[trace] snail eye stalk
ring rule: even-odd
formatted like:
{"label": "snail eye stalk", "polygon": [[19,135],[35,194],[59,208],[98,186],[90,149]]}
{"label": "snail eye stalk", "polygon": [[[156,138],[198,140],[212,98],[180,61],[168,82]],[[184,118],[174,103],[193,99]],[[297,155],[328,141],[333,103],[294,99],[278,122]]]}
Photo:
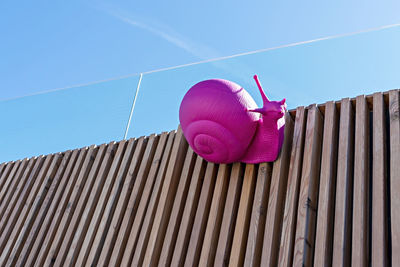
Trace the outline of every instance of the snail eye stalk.
{"label": "snail eye stalk", "polygon": [[266,107],[264,106],[270,102],[270,101],[266,95],[262,87],[257,75],[254,75],[253,77],[259,89],[260,93],[262,97],[264,107]]}

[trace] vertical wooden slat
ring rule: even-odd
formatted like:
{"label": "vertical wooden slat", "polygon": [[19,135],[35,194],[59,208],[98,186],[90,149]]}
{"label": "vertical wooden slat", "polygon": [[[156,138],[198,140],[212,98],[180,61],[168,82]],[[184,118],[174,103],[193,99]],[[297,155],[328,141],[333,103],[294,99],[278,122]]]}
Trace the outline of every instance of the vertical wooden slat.
{"label": "vertical wooden slat", "polygon": [[4,169],[0,177],[0,189],[2,192],[4,185],[5,181],[6,182],[10,172],[14,166],[16,162],[10,162],[9,164],[8,162]]}
{"label": "vertical wooden slat", "polygon": [[20,174],[22,174],[26,166],[27,160],[28,159],[16,161],[8,177],[3,177],[7,179],[1,180],[0,181],[1,185],[0,196],[0,217],[2,214],[2,210],[4,210],[4,206],[8,206],[7,200],[3,200],[6,198],[6,195],[11,196],[15,189],[15,185],[19,179]]}
{"label": "vertical wooden slat", "polygon": [[[65,210],[67,214],[68,212],[67,205],[71,206],[71,202],[69,202],[70,197],[74,188],[76,182],[79,189],[82,182],[82,177],[77,182],[77,176],[81,177],[80,173],[81,174],[88,172],[87,167],[92,156],[94,148],[94,145],[93,147],[81,149],[80,153],[70,177],[68,177],[68,182],[65,191],[61,193],[62,195],[61,200],[55,204],[58,207],[54,215],[50,217],[50,221],[51,221],[49,229],[43,233],[42,229],[39,235],[44,236],[44,241],[40,243],[40,249],[37,258],[35,256],[36,266],[43,266],[50,248],[52,245],[56,235],[61,235],[66,231],[65,226],[61,223]],[[94,160],[94,155],[92,160]],[[62,226],[59,228],[60,224]]]}
{"label": "vertical wooden slat", "polygon": [[[36,208],[37,212],[36,218],[32,224],[32,226],[25,240],[25,241],[20,240],[20,245],[22,248],[20,255],[17,262],[15,264],[19,266],[23,265],[22,266],[26,265],[26,261],[30,251],[34,243],[38,233],[41,227],[43,227],[43,222],[53,198],[55,192],[58,188],[59,183],[63,175],[69,161],[71,155],[71,151],[66,151],[60,160],[58,160],[62,162],[53,171],[53,173],[48,173],[46,177],[47,181],[42,184],[45,186],[40,193],[42,193],[41,199],[43,198],[41,206]],[[41,205],[37,202],[37,206]],[[16,245],[18,245],[18,241]]]}
{"label": "vertical wooden slat", "polygon": [[338,162],[337,167],[337,175],[336,194],[335,211],[333,257],[332,266],[349,266],[351,259],[351,231],[352,213],[351,215],[352,201],[353,173],[354,134],[354,114],[351,102],[348,98],[341,100],[341,106],[339,132]]}
{"label": "vertical wooden slat", "polygon": [[319,175],[320,171],[321,150],[321,146],[323,130],[323,122],[321,113],[316,105],[309,106],[307,121],[303,160],[302,173],[299,196],[295,241],[293,265],[296,266],[311,266],[313,257],[315,237],[316,220],[318,201]]}
{"label": "vertical wooden slat", "polygon": [[233,163],[231,174],[229,179],[229,183],[223,216],[221,230],[219,235],[217,249],[215,259],[214,266],[227,266],[229,262],[230,253],[232,245],[233,236],[235,228],[236,219],[240,198],[241,187],[243,180],[244,164],[238,163]]}
{"label": "vertical wooden slat", "polygon": [[115,156],[117,147],[117,144],[114,142],[108,145],[107,151],[104,156],[98,153],[99,160],[93,164],[84,187],[77,203],[72,217],[68,225],[68,228],[57,255],[54,255],[55,259],[55,265],[60,266],[64,264],[69,251],[74,251],[74,247],[72,247],[76,241],[75,236],[79,237],[82,232],[83,224],[88,213],[93,211],[90,205],[93,200],[93,194],[97,193],[94,198],[98,199],[98,192],[102,186]]}
{"label": "vertical wooden slat", "polygon": [[337,148],[338,142],[338,116],[335,103],[332,101],[326,103],[325,108],[324,130],[323,137],[323,142],[321,162],[320,183],[319,191],[316,236],[315,241],[314,266],[330,266],[332,259],[333,220],[334,214],[334,201],[336,181]]}
{"label": "vertical wooden slat", "polygon": [[192,174],[196,159],[196,153],[189,147],[187,151],[182,172],[180,176],[178,187],[170,217],[163,244],[161,251],[160,258],[158,265],[163,266],[169,266],[171,261],[180,224],[189,186],[190,182],[190,178]]}
{"label": "vertical wooden slat", "polygon": [[269,195],[271,178],[272,174],[272,164],[268,163],[260,163],[258,168],[257,181],[254,197],[249,230],[247,245],[244,263],[244,266],[260,266],[263,238],[263,229],[264,231],[266,217],[268,200]]}
{"label": "vertical wooden slat", "polygon": [[[90,148],[86,156],[77,180],[70,197],[66,208],[62,214],[62,218],[56,231],[55,236],[44,263],[45,266],[49,266],[54,264],[56,260],[61,261],[64,255],[58,251],[64,252],[65,248],[62,249],[62,246],[68,247],[68,245],[72,230],[70,228],[74,226],[77,214],[81,212],[79,208],[82,201],[80,197],[82,192],[89,187],[91,187],[86,184],[90,184],[102,161],[107,146],[104,144],[94,151],[93,147]],[[108,145],[109,149],[114,145]],[[84,194],[82,198],[84,198]]]}
{"label": "vertical wooden slat", "polygon": [[[9,225],[12,227],[12,231],[2,252],[0,260],[3,264],[7,263],[7,265],[11,266],[11,262],[19,256],[20,249],[19,244],[24,241],[25,237],[31,226],[32,221],[36,214],[37,204],[42,201],[42,196],[38,197],[37,198],[37,194],[43,190],[43,186],[46,175],[48,171],[52,172],[54,168],[56,163],[59,159],[59,155],[48,155],[43,165],[39,174],[36,178],[27,198],[26,202],[22,210],[18,215],[18,219],[15,225]],[[13,251],[14,245],[18,245],[16,247],[17,249]]]}
{"label": "vertical wooden slat", "polygon": [[219,235],[221,224],[226,195],[229,175],[230,175],[230,166],[226,164],[220,164],[219,167],[211,205],[209,212],[206,230],[201,251],[199,262],[199,266],[212,266],[214,261],[217,243],[217,239]]}
{"label": "vertical wooden slat", "polygon": [[[293,253],[295,230],[297,215],[298,199],[300,187],[300,179],[302,168],[304,142],[306,117],[306,111],[304,107],[298,107],[296,110],[296,115],[290,159],[290,163],[288,167],[289,171],[287,181],[287,189],[285,203],[283,211],[282,227],[280,232],[275,231],[274,228],[270,229],[269,225],[269,221],[273,222],[275,214],[278,212],[282,213],[282,209],[278,210],[274,213],[270,212],[270,205],[268,206],[266,227],[269,231],[268,235],[264,235],[264,242],[261,266],[275,266],[275,259],[277,254],[279,255],[278,260],[278,266],[284,266],[288,267],[292,266]],[[264,248],[266,244],[270,244],[269,236],[280,235],[280,244],[278,248],[275,243],[268,246],[268,253],[264,252]],[[274,191],[279,190],[273,184],[275,179],[273,178],[271,182],[270,199]],[[273,177],[274,177],[275,167],[276,163],[274,163],[273,170]]]}
{"label": "vertical wooden slat", "polygon": [[[113,246],[114,246],[124,215],[128,205],[128,200],[134,186],[136,184],[136,188],[140,187],[140,192],[143,188],[145,179],[149,171],[156,147],[159,139],[154,134],[149,137],[142,160],[140,157],[140,149],[136,149],[124,181],[122,187],[121,191],[109,229],[104,241],[104,245],[101,250],[98,262],[89,260],[88,263],[94,265],[103,266],[107,265],[111,256]],[[140,163],[139,171],[136,170]]]}
{"label": "vertical wooden slat", "polygon": [[[128,162],[130,162],[133,152],[137,143],[136,139],[131,139],[128,141],[122,141],[118,144],[118,148],[114,157],[110,168],[103,184],[97,189],[101,192],[97,200],[92,203],[93,213],[88,212],[89,216],[83,226],[83,230],[76,244],[72,243],[66,262],[80,266],[85,265],[89,253],[94,253],[95,253],[97,247],[96,245],[100,243],[100,239],[105,227],[106,227],[108,211],[112,212],[113,210],[111,205],[113,205],[112,199],[108,202],[110,194],[118,194],[118,179],[124,178]],[[142,149],[144,138],[139,139],[139,150]],[[93,261],[95,255],[93,254],[89,262]],[[85,216],[82,216],[81,222],[84,221]],[[70,252],[75,249],[74,253]],[[90,209],[86,208],[86,212]],[[99,238],[96,241],[95,237]]]}
{"label": "vertical wooden slat", "polygon": [[72,154],[62,178],[60,179],[60,183],[51,202],[49,202],[50,207],[46,213],[45,212],[45,217],[41,225],[39,226],[40,228],[29,255],[27,257],[26,266],[32,266],[34,262],[38,259],[38,255],[40,248],[46,246],[48,242],[44,243],[47,236],[51,234],[49,228],[53,220],[57,220],[56,211],[60,204],[60,200],[63,194],[69,194],[64,191],[65,186],[69,180],[69,179],[73,180],[74,178],[73,173],[71,176],[71,172],[77,163],[75,162],[79,154],[80,156],[80,150],[73,150]]}
{"label": "vertical wooden slat", "polygon": [[215,184],[216,176],[218,165],[212,163],[208,163],[202,188],[192,230],[188,247],[185,261],[184,266],[188,267],[191,266],[197,266],[199,259],[203,241],[204,237],[205,230],[208,219],[211,203],[213,196],[213,189]]}
{"label": "vertical wooden slat", "polygon": [[[139,208],[132,226],[132,228],[129,234],[125,250],[121,262],[121,266],[131,266],[132,256],[133,253],[138,255],[138,260],[143,257],[146,247],[155,213],[157,204],[167,168],[171,152],[172,145],[175,137],[175,131],[173,131],[168,134],[168,139],[158,171],[153,188],[151,192],[146,192],[147,199],[142,196],[139,204]],[[148,197],[151,193],[150,200]]]}
{"label": "vertical wooden slat", "polygon": [[[35,160],[30,161],[26,167],[28,161],[24,160],[25,161],[19,162],[19,161],[15,163],[13,168],[11,171],[6,183],[4,185],[3,189],[0,193],[1,204],[0,207],[0,216],[2,222],[7,220],[9,213],[5,214],[6,210],[10,210],[11,206],[15,203],[15,195],[19,193],[21,188],[23,187],[26,176],[22,176],[25,174],[25,168],[31,168]],[[18,169],[17,173],[14,172]],[[9,189],[10,183],[11,185]]]}
{"label": "vertical wooden slat", "polygon": [[353,211],[353,217],[352,226],[353,230],[352,237],[352,266],[367,266],[368,262],[368,210],[369,174],[369,112],[366,100],[364,96],[358,96],[356,100],[355,137],[354,168]]}
{"label": "vertical wooden slat", "polygon": [[[1,183],[1,178],[3,174],[3,170],[5,169],[6,165],[6,163],[4,162],[0,164],[0,185]],[[0,187],[1,189],[1,185]]]}
{"label": "vertical wooden slat", "polygon": [[[69,249],[65,262],[66,265],[72,265],[83,266],[90,251],[95,233],[100,227],[100,232],[102,227],[99,225],[102,213],[103,212],[112,187],[115,183],[116,176],[119,169],[124,173],[124,166],[131,156],[131,152],[134,147],[136,140],[131,138],[129,141],[124,140],[118,143],[118,146],[109,169],[105,171],[103,176],[97,178],[92,190],[81,218],[73,240]],[[123,168],[119,168],[122,164]],[[98,180],[100,184],[96,184]]]}
{"label": "vertical wooden slat", "polygon": [[387,169],[386,144],[386,131],[385,123],[386,119],[384,102],[382,93],[375,93],[373,96],[373,155],[372,178],[372,249],[371,262],[372,266],[386,266],[388,262],[387,247],[387,243],[388,239],[387,234],[387,207],[386,203],[387,187],[387,177],[386,173]]}
{"label": "vertical wooden slat", "polygon": [[[15,208],[11,211],[11,214],[7,223],[2,224],[4,230],[0,237],[0,249],[2,258],[0,258],[0,263],[4,261],[8,257],[8,253],[6,256],[5,254],[10,252],[10,243],[8,250],[5,250],[5,247],[8,241],[11,242],[10,237],[13,239],[19,231],[26,216],[24,216],[29,208],[29,204],[31,201],[29,197],[31,189],[33,186],[36,180],[40,180],[40,176],[42,176],[44,171],[45,171],[45,167],[42,168],[43,162],[46,161],[46,166],[48,166],[51,156],[45,158],[41,156],[36,162],[33,170],[29,176],[18,199],[16,199]],[[31,194],[31,198],[33,197]]]}
{"label": "vertical wooden slat", "polygon": [[181,221],[171,262],[171,266],[182,266],[184,261],[186,252],[189,245],[189,240],[191,231],[195,216],[201,190],[202,183],[203,183],[206,166],[206,161],[198,155],[197,157],[190,184]]}
{"label": "vertical wooden slat", "polygon": [[169,153],[170,145],[164,155],[167,142],[167,138],[169,139],[174,137],[169,137],[168,133],[165,132],[161,134],[154,157],[151,162],[151,166],[148,174],[143,170],[137,178],[139,180],[135,183],[130,195],[126,210],[121,225],[110,259],[109,264],[111,266],[120,266],[124,251],[129,251],[129,255],[126,256],[129,261],[130,251],[134,249],[139,231],[144,218],[147,205],[157,173],[158,168],[162,159],[165,154]]}
{"label": "vertical wooden slat", "polygon": [[[148,138],[144,138],[142,137],[135,143],[133,139],[129,140],[128,145],[126,149],[124,157],[121,164],[108,201],[99,224],[96,235],[93,241],[86,265],[90,264],[94,266],[97,265],[97,259],[99,258],[101,250],[103,246],[112,220],[113,220],[114,216],[117,217],[118,215],[114,213],[119,200],[120,194],[130,167],[133,167],[131,175],[135,176],[138,172],[144,151],[146,145],[148,141]],[[80,258],[82,254],[80,254],[76,264],[78,265],[82,262]],[[86,247],[85,242],[82,247]],[[136,144],[136,147],[135,148],[133,144]]]}
{"label": "vertical wooden slat", "polygon": [[[178,184],[184,161],[188,145],[183,135],[181,127],[179,126],[175,139],[173,148],[164,181],[152,227],[148,242],[147,248],[144,256],[143,265],[146,266],[156,266],[158,263],[161,250],[172,207],[177,189]],[[142,262],[141,257],[134,257],[133,263],[137,264]],[[138,261],[135,259],[141,259]]]}
{"label": "vertical wooden slat", "polygon": [[400,123],[399,116],[400,118],[399,105],[399,90],[393,90],[389,92],[389,108],[390,130],[390,192],[391,222],[392,244],[392,266],[400,266]]}
{"label": "vertical wooden slat", "polygon": [[254,164],[247,164],[245,171],[243,185],[241,194],[239,207],[238,214],[236,222],[234,235],[232,249],[229,262],[229,266],[242,266],[244,261],[245,251],[247,240],[252,204],[254,195],[256,179],[256,169]]}

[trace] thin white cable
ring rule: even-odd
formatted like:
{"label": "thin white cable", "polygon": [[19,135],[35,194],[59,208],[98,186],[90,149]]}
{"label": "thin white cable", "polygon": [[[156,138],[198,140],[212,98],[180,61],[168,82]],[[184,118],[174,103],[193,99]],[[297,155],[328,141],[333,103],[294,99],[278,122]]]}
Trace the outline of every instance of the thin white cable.
{"label": "thin white cable", "polygon": [[395,24],[393,24],[370,28],[363,30],[353,32],[334,35],[329,36],[310,40],[298,42],[267,48],[240,53],[228,56],[224,56],[185,64],[168,67],[147,71],[140,73],[135,73],[117,77],[113,78],[107,79],[86,83],[65,87],[48,90],[11,98],[0,100],[0,102],[12,100],[21,98],[31,96],[53,92],[73,88],[84,86],[87,86],[104,82],[112,81],[132,77],[141,74],[147,74],[169,70],[181,68],[201,64],[211,62],[243,56],[263,52],[274,50],[282,48],[312,43],[320,41],[346,37],[363,33],[366,33],[400,26],[400,22]]}
{"label": "thin white cable", "polygon": [[142,79],[143,75],[141,72],[139,79],[136,90],[131,109],[128,121],[125,132],[124,137],[123,139],[126,140],[128,132],[130,126],[133,113],[137,97],[140,87],[140,86]]}

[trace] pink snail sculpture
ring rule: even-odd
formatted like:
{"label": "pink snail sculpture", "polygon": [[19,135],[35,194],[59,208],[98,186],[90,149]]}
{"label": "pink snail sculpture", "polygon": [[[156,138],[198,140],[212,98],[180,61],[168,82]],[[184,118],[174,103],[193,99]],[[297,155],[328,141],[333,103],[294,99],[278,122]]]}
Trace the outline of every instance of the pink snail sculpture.
{"label": "pink snail sculpture", "polygon": [[253,75],[263,99],[263,108],[258,108],[252,97],[239,85],[231,81],[220,79],[213,79],[202,81],[191,87],[182,100],[179,112],[179,117],[182,131],[190,146],[196,153],[208,161],[216,163],[227,163],[238,162],[251,163],[270,162],[276,160],[281,148],[284,137],[284,116],[286,109],[285,99],[278,101],[270,101],[265,94],[258,79],[257,75]]}

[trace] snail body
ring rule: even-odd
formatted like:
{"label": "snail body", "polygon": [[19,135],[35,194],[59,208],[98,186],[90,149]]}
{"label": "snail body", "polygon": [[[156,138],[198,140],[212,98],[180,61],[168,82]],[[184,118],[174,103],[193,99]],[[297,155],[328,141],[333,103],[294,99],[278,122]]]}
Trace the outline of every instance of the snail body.
{"label": "snail body", "polygon": [[179,112],[179,117],[183,133],[189,144],[194,151],[208,161],[218,163],[228,163],[237,162],[254,163],[274,161],[277,157],[283,142],[284,116],[286,109],[285,98],[281,101],[270,101],[264,93],[256,75],[254,76],[263,99],[263,108],[258,108],[252,97],[239,85],[230,81],[219,79],[206,80],[196,84],[187,92],[182,101]]}

